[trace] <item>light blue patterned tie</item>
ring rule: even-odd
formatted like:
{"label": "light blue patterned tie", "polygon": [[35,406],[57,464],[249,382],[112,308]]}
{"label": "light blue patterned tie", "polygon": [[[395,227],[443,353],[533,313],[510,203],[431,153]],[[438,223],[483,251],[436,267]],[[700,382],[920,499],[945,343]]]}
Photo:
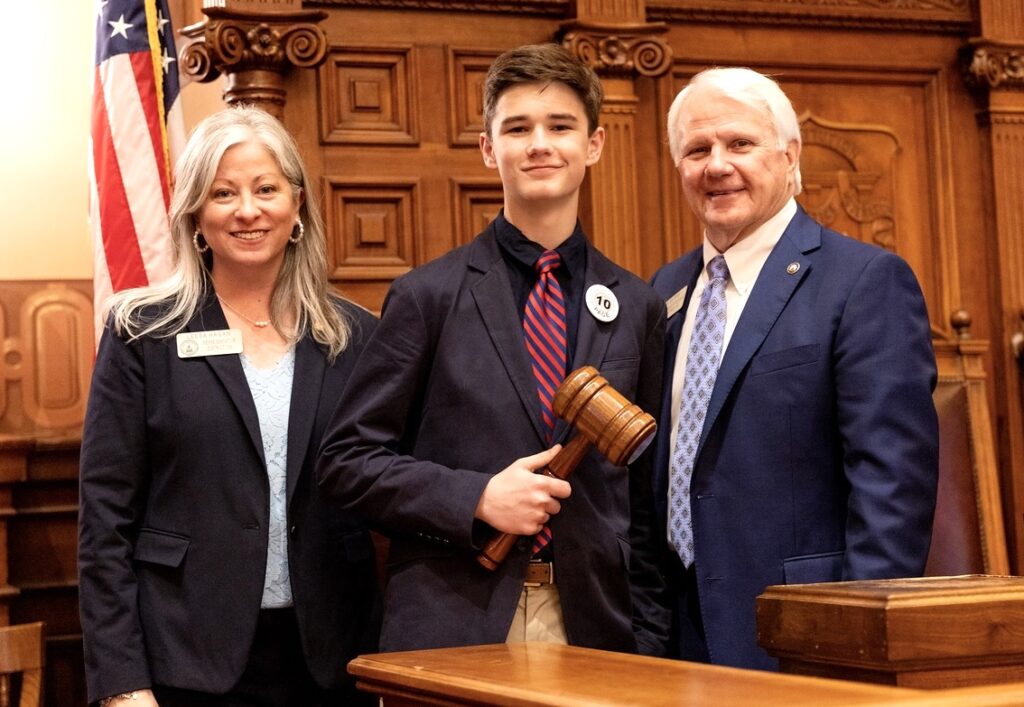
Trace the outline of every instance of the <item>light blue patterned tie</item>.
{"label": "light blue patterned tie", "polygon": [[686,568],[694,562],[694,544],[691,514],[690,488],[695,456],[701,436],[721,357],[726,321],[726,302],[725,293],[729,272],[723,255],[717,255],[707,266],[709,280],[702,294],[696,314],[686,362],[675,446],[670,464],[668,521],[669,525],[669,540]]}

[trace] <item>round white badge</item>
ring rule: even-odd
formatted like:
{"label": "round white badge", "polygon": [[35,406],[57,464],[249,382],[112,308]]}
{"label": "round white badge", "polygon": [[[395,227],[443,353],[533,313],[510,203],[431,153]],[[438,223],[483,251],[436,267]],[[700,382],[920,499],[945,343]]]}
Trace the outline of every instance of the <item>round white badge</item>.
{"label": "round white badge", "polygon": [[617,317],[619,310],[619,304],[615,295],[607,286],[596,284],[589,287],[585,295],[585,299],[588,309],[593,316],[598,320],[605,323],[613,321]]}

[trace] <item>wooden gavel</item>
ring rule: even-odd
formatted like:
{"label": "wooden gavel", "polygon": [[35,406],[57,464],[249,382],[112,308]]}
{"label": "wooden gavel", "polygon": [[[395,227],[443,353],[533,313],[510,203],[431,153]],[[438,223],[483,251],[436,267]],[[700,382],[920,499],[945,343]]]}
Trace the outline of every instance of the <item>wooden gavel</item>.
{"label": "wooden gavel", "polygon": [[[570,373],[557,390],[553,403],[554,413],[577,429],[578,434],[570,440],[540,473],[564,480],[568,478],[592,446],[614,465],[621,466],[632,462],[647,448],[657,427],[654,418],[617,392],[593,366],[584,366]],[[478,563],[493,571],[504,559],[520,536],[509,533],[496,533],[477,556]]]}

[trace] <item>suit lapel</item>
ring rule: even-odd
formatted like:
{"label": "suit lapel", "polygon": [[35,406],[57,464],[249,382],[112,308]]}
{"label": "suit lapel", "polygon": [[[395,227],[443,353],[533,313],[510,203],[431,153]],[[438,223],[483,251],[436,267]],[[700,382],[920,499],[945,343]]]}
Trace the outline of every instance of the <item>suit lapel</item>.
{"label": "suit lapel", "polygon": [[702,249],[699,248],[683,258],[678,269],[679,278],[668,283],[669,299],[685,287],[686,291],[682,306],[667,319],[666,328],[666,343],[663,364],[664,380],[659,429],[659,433],[656,438],[655,461],[653,468],[653,484],[655,491],[655,502],[659,518],[664,523],[667,511],[668,485],[668,471],[671,452],[670,448],[672,419],[672,391],[677,382],[672,379],[683,326],[692,297],[693,290],[702,267]]}
{"label": "suit lapel", "polygon": [[523,332],[506,267],[497,246],[493,224],[472,243],[467,267],[481,273],[479,280],[471,286],[470,290],[480,315],[505,371],[512,383],[526,411],[539,440],[543,443],[544,437],[537,391],[537,386],[523,340]]}
{"label": "suit lapel", "polygon": [[810,271],[812,260],[805,254],[820,245],[820,228],[800,209],[788,228],[767,259],[754,285],[723,358],[709,405],[700,443],[702,447],[738,377],[761,346],[784,308],[799,284]]}
{"label": "suit lapel", "polygon": [[[675,364],[676,352],[680,342],[683,326],[692,298],[693,291],[702,267],[702,251],[698,249],[695,255],[687,256],[680,268],[681,278],[673,284],[673,297],[685,287],[685,292],[681,307],[668,317],[666,324],[666,340],[664,373],[667,381],[671,383],[671,377]],[[667,385],[669,396],[671,396],[671,385]]]}
{"label": "suit lapel", "polygon": [[[262,462],[266,464],[256,407],[240,361],[236,354],[203,357],[205,361],[222,383],[229,397],[239,413]],[[195,332],[229,329],[221,307],[217,304],[215,296],[211,290],[200,310],[185,327],[186,331]]]}
{"label": "suit lapel", "polygon": [[287,497],[290,502],[301,472],[314,427],[314,422],[319,403],[326,366],[325,356],[308,333],[297,342],[295,350],[295,363],[289,414],[287,450]]}

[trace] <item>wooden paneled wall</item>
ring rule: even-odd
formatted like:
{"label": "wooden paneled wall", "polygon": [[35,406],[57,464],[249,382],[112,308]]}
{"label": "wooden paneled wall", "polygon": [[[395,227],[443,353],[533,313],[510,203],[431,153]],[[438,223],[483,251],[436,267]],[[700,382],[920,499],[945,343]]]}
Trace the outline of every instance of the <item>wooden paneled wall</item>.
{"label": "wooden paneled wall", "polygon": [[76,562],[78,453],[94,350],[91,282],[4,282],[0,282],[0,342],[3,352],[0,361],[0,623],[46,622],[46,647],[45,694],[48,705],[85,705],[80,624],[78,618]]}

